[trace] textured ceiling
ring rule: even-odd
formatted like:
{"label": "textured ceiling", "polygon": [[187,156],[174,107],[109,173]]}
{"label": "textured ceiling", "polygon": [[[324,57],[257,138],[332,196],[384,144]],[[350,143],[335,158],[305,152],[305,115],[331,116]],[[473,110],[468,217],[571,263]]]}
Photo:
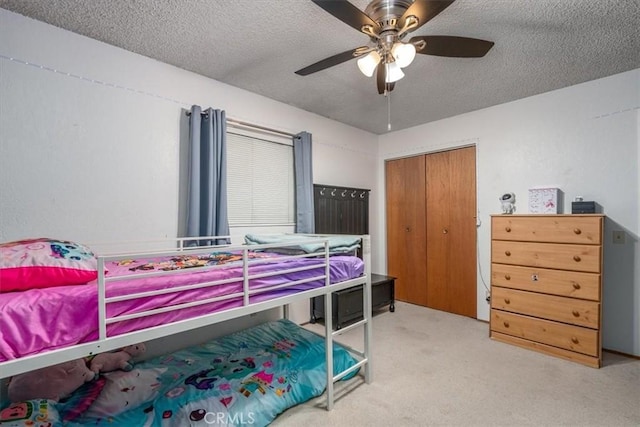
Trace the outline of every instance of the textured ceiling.
{"label": "textured ceiling", "polygon": [[[363,77],[353,60],[305,77],[295,75],[294,71],[332,55],[367,44],[368,37],[338,20],[309,0],[0,0],[0,7],[146,56],[377,134],[387,133],[388,99],[377,93],[374,78]],[[405,69],[406,77],[397,83],[390,100],[392,130],[398,130],[626,71],[640,67],[640,0],[459,0],[411,35],[454,35],[494,41],[495,45],[485,57],[477,59],[448,58],[420,55]],[[363,11],[368,0],[352,0],[353,4]]]}

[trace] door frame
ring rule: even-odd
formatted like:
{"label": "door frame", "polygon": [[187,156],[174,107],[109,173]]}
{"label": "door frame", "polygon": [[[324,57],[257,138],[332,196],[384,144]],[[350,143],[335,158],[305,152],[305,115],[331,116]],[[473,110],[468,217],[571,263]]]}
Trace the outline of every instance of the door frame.
{"label": "door frame", "polygon": [[474,283],[475,283],[476,315],[476,319],[479,311],[479,304],[478,299],[479,291],[478,287],[481,280],[484,285],[484,279],[478,276],[482,274],[478,271],[479,263],[478,233],[479,215],[478,204],[479,168],[479,140],[475,138],[470,143],[468,139],[463,143],[446,146],[441,146],[435,147],[431,150],[423,150],[401,155],[382,158],[381,167],[381,200],[382,221],[379,228],[383,237],[384,251],[381,260],[384,266],[384,271],[388,271],[388,242],[387,213],[386,162],[394,160],[456,150],[460,149],[473,147],[475,152],[475,186],[474,190],[475,198],[475,213],[476,225],[474,238],[475,242],[475,259],[476,271]]}

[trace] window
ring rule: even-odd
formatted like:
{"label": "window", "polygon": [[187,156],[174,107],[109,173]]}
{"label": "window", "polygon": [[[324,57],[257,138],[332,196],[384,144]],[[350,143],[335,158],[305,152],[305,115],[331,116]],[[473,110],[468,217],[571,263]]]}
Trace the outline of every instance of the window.
{"label": "window", "polygon": [[239,129],[227,126],[227,179],[228,213],[230,226],[267,225],[294,225],[294,193],[295,192],[293,146],[291,139],[251,130]]}

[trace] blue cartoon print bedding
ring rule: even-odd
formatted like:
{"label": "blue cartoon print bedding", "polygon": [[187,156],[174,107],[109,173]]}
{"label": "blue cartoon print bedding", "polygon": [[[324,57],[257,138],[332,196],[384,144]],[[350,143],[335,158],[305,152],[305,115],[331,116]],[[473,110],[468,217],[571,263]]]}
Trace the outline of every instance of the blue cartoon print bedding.
{"label": "blue cartoon print bedding", "polygon": [[[58,404],[57,409],[65,425],[120,426],[238,426],[242,425],[261,426],[267,425],[284,410],[322,394],[326,386],[324,338],[283,319],[258,326],[204,344],[139,363],[129,372],[118,371],[105,374],[97,381],[87,384],[64,402]],[[358,362],[341,346],[334,345],[334,375]]]}

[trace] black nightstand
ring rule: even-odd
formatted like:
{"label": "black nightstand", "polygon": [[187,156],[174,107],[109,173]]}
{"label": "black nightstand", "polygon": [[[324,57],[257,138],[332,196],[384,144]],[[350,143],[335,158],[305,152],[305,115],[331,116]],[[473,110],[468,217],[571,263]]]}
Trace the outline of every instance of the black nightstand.
{"label": "black nightstand", "polygon": [[[334,329],[340,329],[345,326],[363,318],[363,308],[362,310],[363,297],[362,290],[364,285],[356,285],[356,286],[332,293],[332,308],[333,314],[332,318]],[[395,277],[375,274],[371,274],[372,292],[372,310],[377,310],[389,305],[389,312],[395,312],[395,306],[394,287]],[[320,319],[324,319],[325,315],[324,296],[319,296],[311,299],[310,304],[311,317],[310,322],[315,323]]]}

